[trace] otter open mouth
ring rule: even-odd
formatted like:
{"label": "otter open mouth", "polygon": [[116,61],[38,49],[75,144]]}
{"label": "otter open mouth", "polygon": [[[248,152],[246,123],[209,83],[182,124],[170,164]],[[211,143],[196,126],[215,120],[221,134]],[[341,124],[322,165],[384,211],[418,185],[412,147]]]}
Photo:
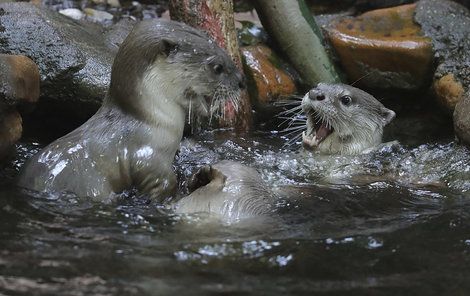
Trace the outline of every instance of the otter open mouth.
{"label": "otter open mouth", "polygon": [[307,148],[314,149],[331,134],[333,133],[334,129],[326,120],[320,118],[314,113],[310,113],[308,116],[307,127],[307,131],[304,131],[302,135],[302,144]]}

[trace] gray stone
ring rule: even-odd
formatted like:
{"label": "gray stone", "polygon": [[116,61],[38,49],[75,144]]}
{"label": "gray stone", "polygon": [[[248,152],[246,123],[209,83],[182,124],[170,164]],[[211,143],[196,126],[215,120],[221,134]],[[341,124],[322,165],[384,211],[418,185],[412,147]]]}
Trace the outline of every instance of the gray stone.
{"label": "gray stone", "polygon": [[113,15],[105,11],[96,10],[91,8],[85,8],[84,11],[88,19],[94,22],[102,23],[111,22],[114,17]]}
{"label": "gray stone", "polygon": [[66,16],[76,20],[80,20],[84,18],[85,17],[85,13],[83,13],[80,9],[74,8],[69,8],[65,9],[59,10],[59,13]]}
{"label": "gray stone", "polygon": [[423,31],[426,36],[431,38],[438,67],[435,73],[435,80],[439,79],[448,74],[452,73],[457,80],[460,81],[467,91],[470,87],[470,11],[465,7],[455,2],[446,0],[422,0],[417,3],[415,18],[416,22],[421,25]]}
{"label": "gray stone", "polygon": [[454,113],[454,127],[456,135],[460,141],[470,147],[470,90],[463,97],[456,106]]}
{"label": "gray stone", "polygon": [[81,109],[76,106],[84,107],[88,112],[97,108],[105,97],[110,78],[111,66],[115,51],[110,51],[103,36],[101,27],[75,21],[56,12],[27,3],[1,3],[0,8],[0,53],[25,55],[29,57],[38,65],[41,77],[41,100],[45,102],[53,102],[73,106],[78,113]]}
{"label": "gray stone", "polygon": [[122,43],[137,22],[135,20],[128,18],[124,18],[112,26],[108,28],[105,34],[104,39],[108,47],[115,53],[116,53]]}

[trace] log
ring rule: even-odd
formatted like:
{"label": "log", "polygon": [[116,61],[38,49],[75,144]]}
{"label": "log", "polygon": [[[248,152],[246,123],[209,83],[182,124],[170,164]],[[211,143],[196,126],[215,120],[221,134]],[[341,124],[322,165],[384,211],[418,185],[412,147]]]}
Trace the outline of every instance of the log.
{"label": "log", "polygon": [[311,87],[315,85],[319,82],[339,82],[340,78],[323,45],[323,40],[320,29],[316,23],[308,8],[303,0],[254,0],[256,10],[263,26],[268,33],[276,42],[280,48],[287,56],[290,61],[299,73],[304,81]]}

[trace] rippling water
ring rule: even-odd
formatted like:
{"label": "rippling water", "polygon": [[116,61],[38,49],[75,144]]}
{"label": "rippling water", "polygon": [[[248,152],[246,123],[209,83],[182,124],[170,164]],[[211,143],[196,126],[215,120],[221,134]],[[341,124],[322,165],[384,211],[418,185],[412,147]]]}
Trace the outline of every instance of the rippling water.
{"label": "rippling water", "polygon": [[130,194],[111,204],[103,204],[72,196],[41,195],[18,192],[12,184],[22,163],[42,146],[30,141],[17,145],[18,155],[0,173],[0,294],[17,295],[171,295],[176,293],[188,295],[214,294],[293,295],[319,293],[331,295],[466,295],[470,289],[467,279],[470,275],[470,151],[450,141],[427,144],[390,143],[370,153],[353,157],[326,157],[282,147],[287,140],[272,132],[258,132],[244,138],[235,137],[229,132],[206,132],[191,141],[185,140],[175,163],[181,181],[180,190],[185,191],[184,180],[201,165],[223,159],[237,160],[256,167],[266,181],[283,194],[279,214],[273,217],[248,220],[230,224],[203,215],[177,216],[146,200],[141,200]]}

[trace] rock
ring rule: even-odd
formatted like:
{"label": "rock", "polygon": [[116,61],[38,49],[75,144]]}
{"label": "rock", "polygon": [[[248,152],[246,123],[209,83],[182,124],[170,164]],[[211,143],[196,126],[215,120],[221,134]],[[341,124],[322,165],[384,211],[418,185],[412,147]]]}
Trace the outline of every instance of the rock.
{"label": "rock", "polygon": [[455,79],[454,75],[452,73],[444,76],[438,79],[433,82],[433,89],[437,99],[442,106],[451,114],[455,108],[456,104],[460,101],[465,91],[461,83]]}
{"label": "rock", "polygon": [[95,112],[105,96],[110,79],[110,72],[114,54],[107,46],[100,28],[92,24],[80,23],[56,12],[27,3],[6,3],[0,4],[0,53],[11,54],[21,54],[29,57],[38,65],[41,79],[41,104],[54,103],[59,104],[61,113],[68,109],[85,118]]}
{"label": "rock", "polygon": [[40,89],[40,77],[38,67],[32,60],[25,56],[0,54],[0,103],[7,105],[13,105],[19,102],[34,103],[38,101]]}
{"label": "rock", "polygon": [[137,22],[130,18],[124,18],[109,28],[105,33],[105,41],[108,47],[113,50],[114,53],[116,53],[122,43]]}
{"label": "rock", "polygon": [[85,13],[83,13],[80,9],[74,8],[67,8],[69,9],[65,9],[59,10],[59,14],[60,12],[61,14],[76,20],[80,20],[84,18],[85,17]]}
{"label": "rock", "polygon": [[119,0],[107,0],[107,4],[112,7],[118,8],[122,6],[121,5]]}
{"label": "rock", "polygon": [[465,145],[470,146],[470,91],[468,91],[457,104],[454,111],[454,128],[456,135],[460,141],[464,143]]}
{"label": "rock", "polygon": [[241,21],[237,20],[237,33],[239,42],[241,46],[255,45],[261,43],[267,43],[268,39],[268,35],[261,26],[256,25],[249,21]]}
{"label": "rock", "polygon": [[284,98],[297,92],[295,81],[281,66],[283,64],[278,57],[274,54],[270,48],[262,45],[258,45],[256,46],[250,46],[241,48],[245,63],[245,69],[249,71],[248,76],[248,80],[250,95],[251,98],[256,98],[256,103],[257,107],[262,107],[280,98]]}
{"label": "rock", "polygon": [[118,8],[116,7],[121,7],[120,1],[118,0],[92,0],[92,2],[98,5],[104,5],[106,4],[112,7]]}
{"label": "rock", "polygon": [[429,38],[422,36],[420,27],[413,22],[413,15],[416,5],[411,4],[370,11],[356,17],[345,17],[336,20],[326,27],[327,35],[338,55],[350,81],[360,80],[360,85],[369,88],[386,89],[391,88],[409,90],[418,89],[428,85],[432,74],[433,60],[432,44]]}
{"label": "rock", "polygon": [[6,110],[2,111],[2,107],[0,105],[0,160],[6,157],[16,142],[20,139],[22,132],[22,121],[21,117],[17,111],[13,110]]}
{"label": "rock", "polygon": [[113,20],[114,16],[111,14],[105,11],[97,10],[89,8],[85,8],[84,11],[84,12],[89,20],[96,22],[101,23],[111,22]]}
{"label": "rock", "polygon": [[434,89],[438,97],[445,102],[446,108],[452,111],[458,99],[457,94],[465,92],[470,89],[470,11],[463,6],[453,1],[441,0],[422,0],[417,3],[415,18],[416,22],[420,24],[425,35],[431,38],[434,50],[434,56],[438,66],[434,75]]}

